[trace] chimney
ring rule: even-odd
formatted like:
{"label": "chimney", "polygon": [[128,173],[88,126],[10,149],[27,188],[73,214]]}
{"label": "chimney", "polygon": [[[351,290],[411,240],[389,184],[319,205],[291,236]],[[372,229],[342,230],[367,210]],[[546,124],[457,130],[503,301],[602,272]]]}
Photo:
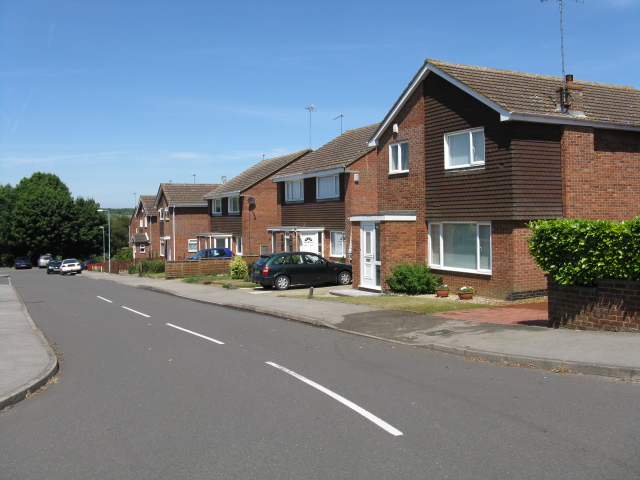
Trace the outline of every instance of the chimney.
{"label": "chimney", "polygon": [[572,116],[581,117],[585,117],[583,99],[583,88],[575,85],[573,75],[569,74],[565,76],[565,87],[557,89],[560,109],[564,113],[566,113]]}

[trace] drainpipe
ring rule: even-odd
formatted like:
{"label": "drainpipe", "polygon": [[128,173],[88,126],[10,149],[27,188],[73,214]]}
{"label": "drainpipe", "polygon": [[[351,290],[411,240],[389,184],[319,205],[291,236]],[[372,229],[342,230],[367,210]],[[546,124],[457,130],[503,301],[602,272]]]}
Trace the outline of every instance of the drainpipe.
{"label": "drainpipe", "polygon": [[173,210],[173,218],[172,222],[173,234],[173,251],[172,260],[175,260],[176,252],[175,247],[176,249],[176,236],[175,238],[176,232],[176,224],[175,209],[175,205],[172,206]]}

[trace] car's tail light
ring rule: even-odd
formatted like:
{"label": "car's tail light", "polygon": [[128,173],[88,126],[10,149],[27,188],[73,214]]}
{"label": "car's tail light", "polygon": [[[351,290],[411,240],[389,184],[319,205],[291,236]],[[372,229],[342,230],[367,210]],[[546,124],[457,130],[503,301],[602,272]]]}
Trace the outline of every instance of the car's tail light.
{"label": "car's tail light", "polygon": [[270,268],[269,266],[264,266],[262,270],[262,274],[263,276],[267,276],[269,274]]}

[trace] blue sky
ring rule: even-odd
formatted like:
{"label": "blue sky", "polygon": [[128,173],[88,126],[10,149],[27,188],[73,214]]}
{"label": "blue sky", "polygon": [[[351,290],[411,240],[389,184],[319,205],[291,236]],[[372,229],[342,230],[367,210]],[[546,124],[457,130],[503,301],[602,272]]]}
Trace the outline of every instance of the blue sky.
{"label": "blue sky", "polygon": [[[107,208],[132,207],[140,194],[155,195],[161,182],[190,183],[219,183],[222,176],[232,177],[263,159],[312,147],[317,148],[345,131],[381,121],[426,58],[548,75],[562,75],[558,0],[421,0],[318,1],[300,0],[0,0],[0,184],[13,184],[37,171],[57,174],[75,196],[92,198]],[[577,79],[640,87],[640,0],[564,0],[565,70]],[[317,107],[311,115],[306,108],[313,104]]]}

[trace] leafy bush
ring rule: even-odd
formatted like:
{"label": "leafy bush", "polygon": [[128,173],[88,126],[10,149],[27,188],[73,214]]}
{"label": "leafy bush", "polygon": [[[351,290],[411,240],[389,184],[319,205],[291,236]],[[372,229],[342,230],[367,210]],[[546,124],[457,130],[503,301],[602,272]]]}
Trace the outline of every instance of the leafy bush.
{"label": "leafy bush", "polygon": [[529,223],[533,235],[529,240],[529,250],[539,266],[553,278],[557,284],[591,286],[599,279],[609,278],[636,281],[640,281],[640,218],[636,217],[632,221],[616,222],[598,220],[594,221],[579,219],[565,219],[537,221]]}
{"label": "leafy bush", "polygon": [[232,279],[243,279],[247,276],[248,272],[248,268],[247,263],[243,260],[241,256],[237,256],[233,258],[230,264],[230,274]]}
{"label": "leafy bush", "polygon": [[393,292],[398,293],[405,293],[411,295],[416,295],[434,293],[437,286],[441,284],[442,280],[442,276],[434,275],[426,264],[415,263],[411,264],[402,262],[396,265],[392,270],[392,275],[387,280],[387,282]]}
{"label": "leafy bush", "polygon": [[143,275],[149,273],[161,273],[165,272],[165,262],[160,260],[154,260],[140,259],[136,265],[132,265],[128,267],[128,273],[132,275],[137,274]]}

